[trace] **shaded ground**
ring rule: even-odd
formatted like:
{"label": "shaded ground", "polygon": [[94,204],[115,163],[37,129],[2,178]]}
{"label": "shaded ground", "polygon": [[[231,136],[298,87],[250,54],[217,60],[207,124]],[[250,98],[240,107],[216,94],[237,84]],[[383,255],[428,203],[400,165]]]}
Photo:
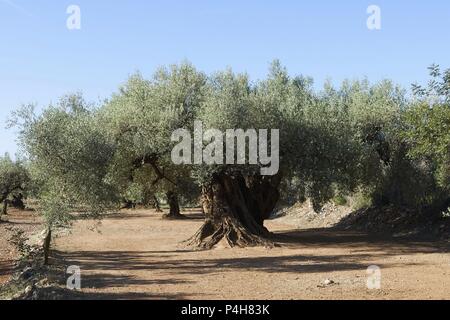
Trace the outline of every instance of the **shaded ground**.
{"label": "shaded ground", "polygon": [[15,264],[19,256],[17,249],[9,240],[15,232],[14,230],[19,230],[24,231],[24,236],[27,237],[41,230],[42,228],[42,220],[37,214],[32,211],[21,211],[11,208],[6,216],[2,216],[2,222],[0,222],[0,285],[6,283],[11,277],[14,271]]}
{"label": "shaded ground", "polygon": [[[211,251],[193,251],[185,248],[179,243],[192,236],[202,223],[201,216],[194,213],[187,214],[193,219],[177,221],[162,220],[161,215],[150,211],[138,210],[108,217],[100,225],[88,220],[80,221],[75,224],[72,233],[56,239],[54,256],[66,259],[70,265],[79,265],[82,271],[82,292],[74,294],[73,298],[101,299],[450,299],[450,255],[448,242],[428,242],[424,241],[374,238],[361,233],[321,229],[295,230],[289,225],[276,220],[267,223],[268,228],[275,232],[282,245],[273,249],[258,248],[232,249],[221,247]],[[366,286],[367,277],[366,270],[371,265],[378,265],[382,271],[382,290],[368,290]],[[322,285],[327,278],[336,283],[328,286]]]}

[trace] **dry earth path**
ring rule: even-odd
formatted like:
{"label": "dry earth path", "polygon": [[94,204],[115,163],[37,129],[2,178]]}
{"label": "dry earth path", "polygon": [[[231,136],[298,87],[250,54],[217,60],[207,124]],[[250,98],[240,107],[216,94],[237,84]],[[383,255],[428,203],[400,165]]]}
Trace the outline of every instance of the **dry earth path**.
{"label": "dry earth path", "polygon": [[[162,220],[159,215],[151,211],[138,210],[124,212],[105,219],[98,226],[94,221],[84,220],[76,223],[71,233],[57,238],[54,247],[70,264],[79,266],[82,271],[82,293],[88,299],[402,299],[450,299],[450,256],[448,243],[424,242],[417,240],[380,239],[357,233],[326,230],[293,230],[291,225],[270,220],[266,225],[280,237],[282,246],[272,249],[261,248],[231,249],[222,247],[209,251],[193,251],[185,248],[179,243],[193,235],[202,223],[202,218],[194,213],[189,214],[190,220],[172,221]],[[381,268],[381,290],[367,290],[367,266],[376,265]],[[334,284],[323,286],[327,279],[332,280]]]}

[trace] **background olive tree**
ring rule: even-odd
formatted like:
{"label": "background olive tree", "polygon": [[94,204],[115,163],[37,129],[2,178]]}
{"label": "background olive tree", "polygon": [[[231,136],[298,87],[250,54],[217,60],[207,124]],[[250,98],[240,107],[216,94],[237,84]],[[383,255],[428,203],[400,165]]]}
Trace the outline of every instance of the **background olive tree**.
{"label": "background olive tree", "polygon": [[[152,80],[145,80],[138,74],[131,77],[99,112],[98,119],[102,124],[104,131],[110,142],[117,147],[112,159],[110,174],[125,189],[139,181],[139,175],[146,174],[146,182],[141,180],[138,185],[146,185],[155,194],[163,194],[170,207],[170,211],[167,217],[174,219],[182,217],[179,204],[180,192],[187,189],[191,195],[193,189],[189,169],[174,165],[170,157],[172,146],[170,142],[170,138],[174,130],[193,124],[194,115],[202,96],[202,92],[207,76],[197,71],[191,64],[185,63],[181,65],[158,69]],[[187,184],[191,188],[184,188]]]}
{"label": "background olive tree", "polygon": [[2,205],[2,209],[0,213],[0,222],[1,220],[1,215],[6,215],[9,202],[14,206],[24,210],[23,198],[27,191],[30,180],[29,174],[24,164],[20,161],[15,161],[11,160],[10,156],[7,154],[0,158],[0,204]]}
{"label": "background olive tree", "polygon": [[403,133],[406,141],[409,147],[408,155],[423,168],[432,174],[437,186],[429,197],[430,201],[435,202],[437,207],[446,210],[450,205],[450,68],[444,71],[437,65],[432,65],[429,69],[431,78],[426,88],[418,85],[413,85],[413,91],[415,95],[415,99],[405,115],[405,129]]}

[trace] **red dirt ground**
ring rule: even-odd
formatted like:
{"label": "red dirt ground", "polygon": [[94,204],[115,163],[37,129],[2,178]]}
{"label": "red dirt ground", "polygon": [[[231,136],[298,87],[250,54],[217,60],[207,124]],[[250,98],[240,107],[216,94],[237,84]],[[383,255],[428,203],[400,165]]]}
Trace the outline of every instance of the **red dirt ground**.
{"label": "red dirt ground", "polygon": [[[190,220],[172,221],[162,220],[160,215],[150,211],[139,210],[126,212],[106,218],[93,232],[94,221],[86,220],[77,222],[71,233],[57,238],[54,247],[71,264],[82,268],[82,293],[89,299],[450,299],[450,264],[449,243],[376,238],[359,233],[324,230],[293,230],[293,226],[275,220],[267,223],[268,228],[280,237],[282,246],[271,249],[262,248],[232,249],[222,247],[209,251],[192,251],[179,243],[193,235],[202,223],[201,217],[194,213],[189,214]],[[367,290],[367,266],[376,265],[381,268],[381,290]],[[326,279],[332,280],[334,285],[323,285]]]}

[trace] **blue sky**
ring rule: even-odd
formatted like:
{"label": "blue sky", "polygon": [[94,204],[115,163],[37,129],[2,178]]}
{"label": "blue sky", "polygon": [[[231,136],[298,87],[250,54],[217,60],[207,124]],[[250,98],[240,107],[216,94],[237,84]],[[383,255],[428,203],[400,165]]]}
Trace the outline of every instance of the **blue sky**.
{"label": "blue sky", "polygon": [[[89,101],[98,101],[108,97],[132,73],[139,70],[147,77],[159,66],[189,60],[203,71],[212,72],[229,66],[238,71],[245,71],[254,79],[263,78],[272,59],[279,58],[292,74],[311,75],[319,88],[328,77],[336,84],[347,78],[360,78],[366,76],[372,81],[389,78],[408,88],[413,81],[425,82],[427,78],[427,66],[434,62],[450,68],[450,0],[413,1],[349,0],[344,1],[326,0],[305,1],[207,0],[190,1],[172,0],[0,0],[0,154],[7,152],[14,154],[17,150],[14,130],[4,130],[5,123],[12,110],[24,103],[34,102],[43,107],[66,93],[81,91]],[[370,31],[366,25],[368,5],[376,4],[381,8],[382,30]],[[74,4],[81,8],[81,30],[66,29],[67,7]]]}

